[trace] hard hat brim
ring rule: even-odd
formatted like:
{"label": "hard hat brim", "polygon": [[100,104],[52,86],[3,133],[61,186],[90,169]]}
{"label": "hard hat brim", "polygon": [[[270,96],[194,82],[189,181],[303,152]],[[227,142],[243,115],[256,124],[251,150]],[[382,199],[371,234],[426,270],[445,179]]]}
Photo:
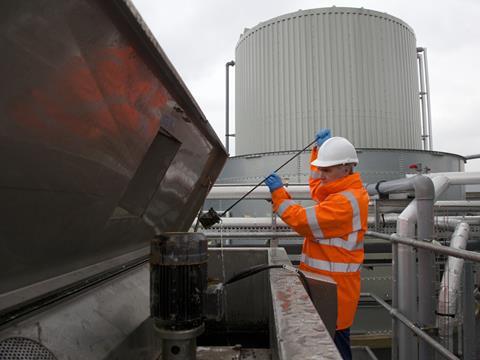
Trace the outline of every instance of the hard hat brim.
{"label": "hard hat brim", "polygon": [[347,164],[352,163],[356,165],[358,164],[358,159],[354,159],[350,158],[351,159],[345,159],[342,161],[321,161],[318,158],[311,162],[311,166],[312,165],[316,167],[329,167],[337,165]]}

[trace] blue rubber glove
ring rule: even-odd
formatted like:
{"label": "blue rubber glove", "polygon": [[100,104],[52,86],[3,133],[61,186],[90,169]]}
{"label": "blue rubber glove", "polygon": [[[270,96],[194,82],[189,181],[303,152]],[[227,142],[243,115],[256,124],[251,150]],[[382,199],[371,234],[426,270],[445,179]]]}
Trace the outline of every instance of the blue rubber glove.
{"label": "blue rubber glove", "polygon": [[322,128],[316,133],[315,137],[317,146],[320,147],[327,139],[331,138],[331,130],[327,128]]}
{"label": "blue rubber glove", "polygon": [[281,178],[275,173],[271,173],[265,180],[265,184],[269,187],[270,191],[271,192],[272,192],[277,189],[282,187],[283,185]]}

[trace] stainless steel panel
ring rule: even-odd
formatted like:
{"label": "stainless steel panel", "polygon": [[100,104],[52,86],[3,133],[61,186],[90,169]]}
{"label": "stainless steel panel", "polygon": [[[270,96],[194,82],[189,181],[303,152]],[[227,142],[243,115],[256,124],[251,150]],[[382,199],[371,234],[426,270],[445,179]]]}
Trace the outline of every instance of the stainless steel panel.
{"label": "stainless steel panel", "polygon": [[[0,341],[13,336],[21,336],[38,342],[54,354],[57,359],[105,359],[108,354],[118,347],[126,351],[124,342],[128,334],[136,334],[137,329],[149,316],[149,265],[145,264],[93,289],[75,297],[52,306],[31,317],[0,331]],[[151,336],[152,328],[148,327],[147,331],[143,331],[145,336],[140,339],[144,342],[149,340],[147,351],[152,353],[152,359],[156,351],[153,345],[157,344],[155,336]],[[141,342],[137,342],[135,346],[140,347]],[[136,348],[131,344],[132,350]]]}
{"label": "stainless steel panel", "polygon": [[129,1],[68,0],[54,3],[46,0],[15,1],[9,0],[0,3],[0,67],[4,84],[0,89],[0,199],[0,294],[138,249],[146,245],[155,231],[183,231],[188,229],[228,155],[193,98],[153,37]]}
{"label": "stainless steel panel", "polygon": [[[59,359],[157,359],[162,348],[153,328],[149,313],[149,264],[143,264],[82,292],[39,310],[35,315],[0,330],[0,342],[12,337],[22,337],[38,343]],[[297,276],[282,269],[273,269],[244,279],[227,287],[226,292],[227,330],[242,328],[247,338],[250,330],[256,335],[254,325],[260,323],[271,331],[272,345],[272,359],[292,359],[297,355],[303,359],[309,357],[331,359],[340,359],[334,344]],[[261,264],[290,264],[284,249],[209,249],[209,278],[227,278],[251,266]],[[216,348],[202,348],[200,358],[208,358],[208,351],[215,352]],[[261,354],[269,356],[270,349],[262,349]],[[243,349],[246,353],[250,353],[249,349]]]}
{"label": "stainless steel panel", "polygon": [[[267,293],[268,289],[268,272],[267,270],[227,286],[224,290],[225,300],[225,320],[230,330],[234,330],[239,327],[245,329],[249,326],[253,329],[264,326],[268,328],[269,310],[269,305]],[[235,275],[251,267],[264,264],[268,264],[268,249],[242,248],[217,249],[213,248],[209,250],[208,273],[211,280],[223,282],[229,279]],[[245,296],[249,296],[247,302]]]}
{"label": "stainless steel panel", "polygon": [[320,127],[330,127],[335,135],[348,137],[357,147],[383,147],[407,149],[421,149],[421,143],[416,54],[416,40],[412,29],[402,21],[387,14],[364,9],[334,7],[299,11],[268,20],[244,32],[236,47],[235,71],[236,101],[236,155],[253,153],[299,149],[309,142]]}
{"label": "stainless steel panel", "polygon": [[337,317],[337,283],[330,277],[303,270],[305,276],[309,287],[312,301],[331,337],[334,338],[336,329]]}

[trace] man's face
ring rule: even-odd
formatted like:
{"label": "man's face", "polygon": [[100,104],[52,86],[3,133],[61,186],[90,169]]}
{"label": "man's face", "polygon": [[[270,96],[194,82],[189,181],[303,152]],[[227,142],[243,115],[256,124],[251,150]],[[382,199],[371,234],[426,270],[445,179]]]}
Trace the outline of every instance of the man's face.
{"label": "man's face", "polygon": [[320,179],[322,182],[322,184],[326,184],[344,177],[350,174],[350,167],[347,165],[334,165],[336,166],[326,167],[317,167],[318,170],[320,174]]}

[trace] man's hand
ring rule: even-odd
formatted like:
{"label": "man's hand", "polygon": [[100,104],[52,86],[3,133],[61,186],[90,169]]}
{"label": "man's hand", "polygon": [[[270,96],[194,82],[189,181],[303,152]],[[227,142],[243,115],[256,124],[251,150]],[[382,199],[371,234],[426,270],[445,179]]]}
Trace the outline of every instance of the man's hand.
{"label": "man's hand", "polygon": [[271,192],[272,192],[277,189],[282,187],[283,185],[281,178],[275,173],[271,173],[265,180],[265,184],[269,187],[270,191]]}
{"label": "man's hand", "polygon": [[317,146],[320,147],[327,139],[331,138],[331,130],[327,128],[322,128],[316,133],[315,137]]}

